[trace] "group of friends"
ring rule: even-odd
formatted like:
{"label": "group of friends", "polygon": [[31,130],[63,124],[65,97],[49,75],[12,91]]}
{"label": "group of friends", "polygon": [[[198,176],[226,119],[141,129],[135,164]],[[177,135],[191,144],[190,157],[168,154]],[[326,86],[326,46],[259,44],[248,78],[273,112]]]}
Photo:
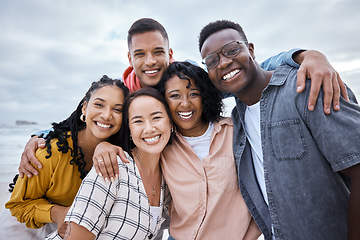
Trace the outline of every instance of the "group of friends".
{"label": "group of friends", "polygon": [[[5,239],[161,239],[165,228],[169,229],[169,239],[257,239],[262,233],[265,239],[360,239],[360,108],[353,93],[344,83],[322,53],[316,51],[295,49],[270,58],[260,65],[255,60],[254,44],[249,42],[241,26],[233,21],[220,20],[209,23],[201,31],[199,37],[199,51],[207,70],[189,61],[175,61],[166,31],[160,23],[150,18],[142,18],[133,23],[128,32],[128,56],[130,67],[125,70],[122,80],[114,80],[105,75],[100,80],[93,83],[73,113],[64,121],[53,124],[52,129],[30,139],[25,148],[19,167],[20,176],[6,205],[7,211],[2,212],[0,228],[6,229]],[[223,116],[223,97],[234,97],[236,102],[231,118]]]}

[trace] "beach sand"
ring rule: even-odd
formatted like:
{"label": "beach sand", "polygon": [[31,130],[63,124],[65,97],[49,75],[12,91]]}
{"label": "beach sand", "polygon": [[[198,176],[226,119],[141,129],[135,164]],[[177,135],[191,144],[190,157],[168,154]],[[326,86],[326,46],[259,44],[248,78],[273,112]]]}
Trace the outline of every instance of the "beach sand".
{"label": "beach sand", "polygon": [[10,186],[8,186],[10,182],[6,183],[8,182],[0,182],[0,207],[1,205],[0,209],[4,208],[5,203],[8,201],[11,195],[12,194],[8,191],[9,187]]}

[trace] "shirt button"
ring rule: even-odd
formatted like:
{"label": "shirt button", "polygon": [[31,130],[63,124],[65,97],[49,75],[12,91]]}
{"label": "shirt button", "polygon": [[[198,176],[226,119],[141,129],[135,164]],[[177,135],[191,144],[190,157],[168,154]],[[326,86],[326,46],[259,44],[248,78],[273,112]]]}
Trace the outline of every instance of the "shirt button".
{"label": "shirt button", "polygon": [[148,237],[148,239],[151,239],[153,236],[152,232]]}

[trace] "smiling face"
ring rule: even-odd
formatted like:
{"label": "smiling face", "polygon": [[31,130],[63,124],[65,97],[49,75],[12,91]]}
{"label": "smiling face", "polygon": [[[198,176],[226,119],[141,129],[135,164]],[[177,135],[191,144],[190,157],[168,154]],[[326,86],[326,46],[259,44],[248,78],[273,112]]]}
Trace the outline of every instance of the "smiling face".
{"label": "smiling face", "polygon": [[129,107],[129,127],[133,142],[140,151],[152,154],[160,154],[167,144],[170,138],[172,125],[171,127],[170,119],[163,104],[155,98],[148,96],[139,96],[132,101]]}
{"label": "smiling face", "polygon": [[190,84],[189,88],[185,88],[189,85],[189,81],[186,79],[181,79],[176,75],[166,81],[165,86],[165,98],[169,106],[173,121],[176,125],[178,130],[182,135],[187,136],[200,136],[206,132],[208,124],[202,120],[202,99],[200,95],[200,90],[196,86],[194,80],[190,78]]}
{"label": "smiling face", "polygon": [[228,28],[230,29],[224,29],[214,33],[205,40],[201,50],[201,55],[203,59],[213,52],[219,53],[220,61],[218,66],[209,70],[209,76],[214,85],[222,92],[234,93],[237,94],[246,91],[252,83],[257,74],[253,45],[250,43],[248,47],[244,42],[240,43],[240,51],[237,56],[230,58],[225,57],[220,51],[221,48],[227,44],[234,41],[243,41],[240,34],[236,30]]}
{"label": "smiling face", "polygon": [[122,122],[122,109],[124,101],[124,95],[121,89],[117,87],[113,86],[105,86],[93,92],[88,102],[84,102],[82,110],[83,115],[85,115],[86,119],[86,126],[85,131],[87,137],[93,137],[98,140],[101,141],[105,140],[120,130]]}
{"label": "smiling face", "polygon": [[172,56],[172,50],[169,46],[168,42],[164,38],[159,31],[150,31],[148,32],[140,33],[132,35],[131,43],[129,46],[129,51],[128,55],[130,66],[134,68],[135,73],[139,80],[142,87],[149,86],[155,86],[159,81],[164,71],[167,67]]}

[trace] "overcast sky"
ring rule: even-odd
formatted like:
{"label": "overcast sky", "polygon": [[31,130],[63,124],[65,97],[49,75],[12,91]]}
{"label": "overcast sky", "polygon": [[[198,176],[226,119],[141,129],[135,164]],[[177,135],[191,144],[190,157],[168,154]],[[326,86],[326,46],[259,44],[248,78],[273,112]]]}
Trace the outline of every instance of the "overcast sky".
{"label": "overcast sky", "polygon": [[75,108],[92,81],[97,80],[104,74],[117,79],[128,65],[126,36],[129,28],[134,21],[143,17],[150,17],[159,21],[167,29],[176,60],[192,59],[201,62],[197,46],[198,35],[202,27],[212,20],[227,19],[240,23],[246,32],[249,41],[255,43],[255,54],[259,63],[272,55],[295,48],[315,49],[323,52],[360,99],[360,25],[360,1],[356,0],[303,0],[241,1],[237,0],[219,1],[209,0],[205,1],[183,0],[179,1],[141,0],[80,0],[72,1],[18,0],[14,1],[0,0],[0,124],[14,124],[16,120],[27,120],[45,123],[65,119]]}

